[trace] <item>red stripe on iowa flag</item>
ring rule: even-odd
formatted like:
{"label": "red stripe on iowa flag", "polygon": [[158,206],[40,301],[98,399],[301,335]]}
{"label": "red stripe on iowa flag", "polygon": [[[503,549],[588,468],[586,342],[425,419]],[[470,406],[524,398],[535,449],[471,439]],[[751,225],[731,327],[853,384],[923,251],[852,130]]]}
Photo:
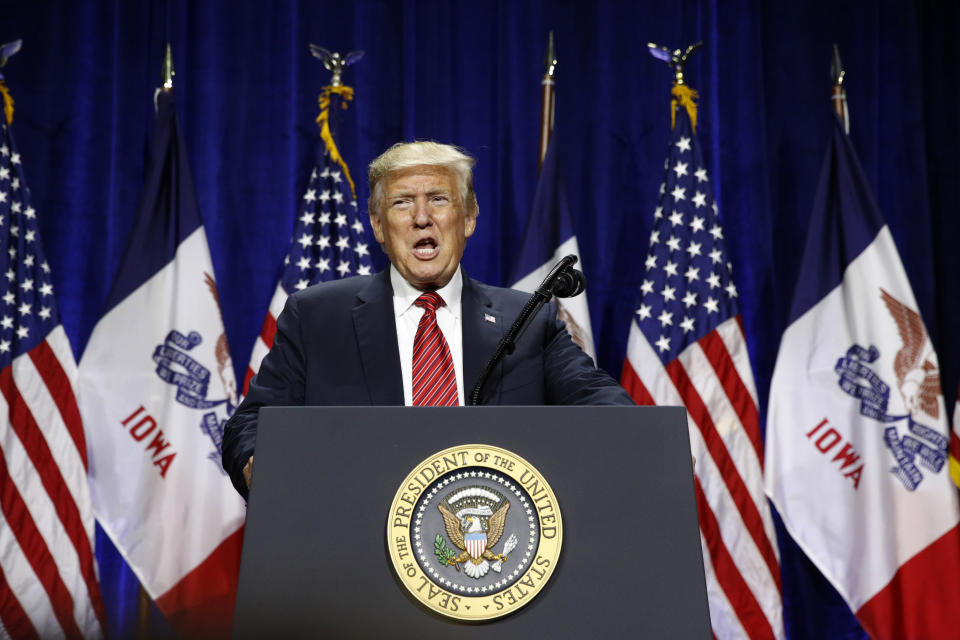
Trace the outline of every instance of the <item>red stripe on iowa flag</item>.
{"label": "red stripe on iowa flag", "polygon": [[200,564],[183,577],[176,585],[156,599],[156,604],[180,636],[204,638],[229,638],[233,621],[237,589],[240,558],[244,531],[242,527],[227,538]]}
{"label": "red stripe on iowa flag", "polygon": [[901,566],[888,584],[861,607],[855,614],[871,637],[880,640],[899,640],[905,638],[960,638],[960,625],[957,614],[960,597],[960,574],[949,568],[960,566],[960,525],[950,530]]}

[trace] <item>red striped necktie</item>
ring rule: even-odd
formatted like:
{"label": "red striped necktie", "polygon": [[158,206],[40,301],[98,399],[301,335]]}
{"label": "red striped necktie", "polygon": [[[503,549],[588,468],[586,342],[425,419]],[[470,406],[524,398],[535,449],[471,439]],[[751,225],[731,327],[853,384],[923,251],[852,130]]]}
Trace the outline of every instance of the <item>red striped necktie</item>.
{"label": "red striped necktie", "polygon": [[413,353],[413,386],[413,406],[455,406],[459,404],[456,377],[452,356],[448,345],[437,323],[435,313],[437,308],[444,304],[442,298],[433,291],[421,295],[413,304],[424,309],[415,337]]}

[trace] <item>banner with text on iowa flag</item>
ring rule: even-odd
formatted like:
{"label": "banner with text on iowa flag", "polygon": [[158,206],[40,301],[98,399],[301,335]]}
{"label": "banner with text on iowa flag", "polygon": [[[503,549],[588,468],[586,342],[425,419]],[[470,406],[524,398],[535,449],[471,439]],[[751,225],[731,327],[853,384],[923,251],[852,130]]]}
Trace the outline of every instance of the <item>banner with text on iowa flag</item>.
{"label": "banner with text on iowa flag", "polygon": [[232,621],[245,509],[221,466],[222,427],[237,402],[236,382],[221,318],[211,260],[175,112],[172,92],[160,92],[150,166],[137,217],[104,313],[93,332],[80,363],[79,394],[90,453],[89,470],[94,507],[99,523],[177,631],[206,636],[226,635]]}
{"label": "banner with text on iowa flag", "polygon": [[782,338],[771,386],[766,439],[766,488],[791,536],[843,597],[873,639],[960,638],[956,613],[960,595],[960,540],[957,492],[949,477],[947,461],[949,430],[940,386],[938,362],[891,235],[880,214],[850,142],[837,119],[820,180],[789,325]]}

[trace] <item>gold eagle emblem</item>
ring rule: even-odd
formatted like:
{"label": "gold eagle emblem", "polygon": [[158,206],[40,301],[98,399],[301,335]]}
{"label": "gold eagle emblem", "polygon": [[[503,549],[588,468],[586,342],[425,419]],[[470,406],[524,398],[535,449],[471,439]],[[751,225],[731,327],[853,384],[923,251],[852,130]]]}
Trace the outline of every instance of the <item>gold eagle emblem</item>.
{"label": "gold eagle emblem", "polygon": [[453,545],[461,551],[458,555],[447,558],[446,563],[474,578],[481,578],[491,569],[499,573],[508,554],[517,543],[513,535],[506,543],[502,554],[494,553],[492,549],[500,540],[504,531],[510,503],[501,493],[487,486],[469,486],[450,493],[437,505],[442,516],[446,532]]}

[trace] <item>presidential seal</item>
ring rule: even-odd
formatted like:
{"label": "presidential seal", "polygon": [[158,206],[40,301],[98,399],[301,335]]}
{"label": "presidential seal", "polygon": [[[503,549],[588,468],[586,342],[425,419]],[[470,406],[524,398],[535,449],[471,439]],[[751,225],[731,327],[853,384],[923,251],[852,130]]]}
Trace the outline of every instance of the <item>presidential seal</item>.
{"label": "presidential seal", "polygon": [[418,464],[402,483],[390,507],[386,531],[389,554],[400,581],[418,601],[435,612],[461,621],[480,622],[508,615],[531,601],[549,580],[557,564],[562,540],[562,521],[556,498],[543,476],[525,460],[510,451],[487,445],[462,445],[436,453]]}

